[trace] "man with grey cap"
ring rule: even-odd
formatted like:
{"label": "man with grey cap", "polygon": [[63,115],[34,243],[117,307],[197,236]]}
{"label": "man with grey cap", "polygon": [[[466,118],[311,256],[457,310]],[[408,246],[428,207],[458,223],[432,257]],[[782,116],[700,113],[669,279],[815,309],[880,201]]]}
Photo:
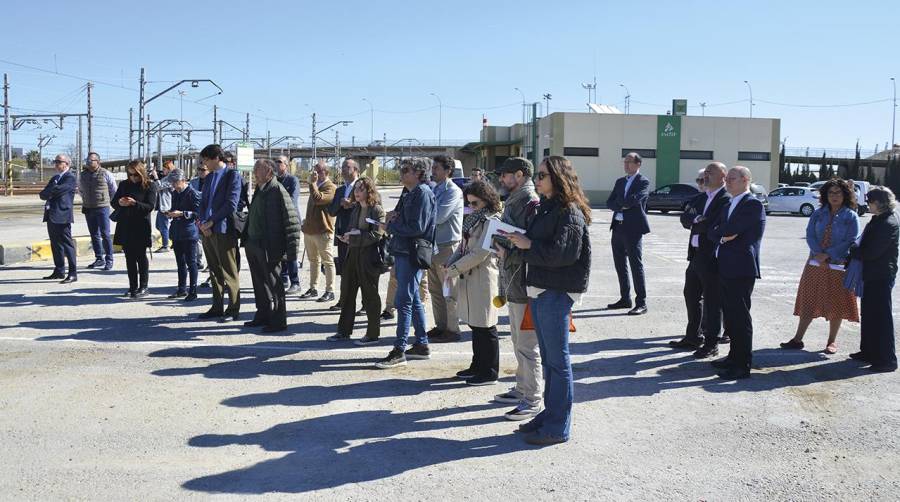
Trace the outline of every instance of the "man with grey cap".
{"label": "man with grey cap", "polygon": [[[541,411],[542,393],[542,370],[537,336],[535,330],[522,330],[521,326],[528,300],[526,288],[523,252],[504,239],[497,241],[496,247],[501,258],[499,288],[497,295],[508,305],[510,329],[517,363],[516,385],[507,392],[495,396],[494,400],[498,402],[518,405],[504,414],[505,418],[512,420],[523,420],[531,418]],[[539,200],[532,180],[533,166],[530,160],[520,157],[506,159],[498,170],[500,184],[509,194],[505,202],[501,221],[522,229],[527,229],[529,221],[535,213]]]}
{"label": "man with grey cap", "polygon": [[[436,208],[434,244],[437,252],[432,258],[431,266],[427,272],[433,315],[436,327],[427,332],[431,343],[455,342],[460,340],[460,332],[456,301],[453,295],[444,296],[443,287],[444,281],[456,281],[447,277],[445,265],[461,241],[463,214],[464,209],[462,191],[451,179],[454,162],[452,158],[446,155],[439,155],[432,158],[432,177],[435,184],[433,188]],[[450,289],[455,286],[451,282]]]}

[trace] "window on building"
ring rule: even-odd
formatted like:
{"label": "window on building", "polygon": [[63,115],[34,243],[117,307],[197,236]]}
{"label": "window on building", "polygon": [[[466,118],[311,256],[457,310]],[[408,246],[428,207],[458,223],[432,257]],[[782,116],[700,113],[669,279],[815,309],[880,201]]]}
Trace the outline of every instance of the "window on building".
{"label": "window on building", "polygon": [[590,157],[599,157],[599,148],[583,147],[564,147],[563,155],[567,157],[573,156]]}
{"label": "window on building", "polygon": [[770,152],[742,152],[738,151],[738,161],[770,161],[771,157]]}
{"label": "window on building", "polygon": [[622,149],[622,153],[621,157],[623,158],[629,153],[634,152],[638,154],[643,158],[656,158],[656,150],[654,149],[624,148],[626,149]]}
{"label": "window on building", "polygon": [[549,157],[550,155],[550,150],[549,148],[545,148],[543,151],[543,156],[545,157]]}
{"label": "window on building", "polygon": [[684,150],[681,150],[680,155],[680,159],[697,160],[714,160],[713,151]]}

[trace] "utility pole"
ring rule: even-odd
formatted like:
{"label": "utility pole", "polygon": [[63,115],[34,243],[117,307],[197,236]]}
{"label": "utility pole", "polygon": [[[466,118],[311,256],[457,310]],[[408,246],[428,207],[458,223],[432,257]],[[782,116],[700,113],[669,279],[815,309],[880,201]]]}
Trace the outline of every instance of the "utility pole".
{"label": "utility pole", "polygon": [[896,116],[897,102],[896,85],[896,81],[894,77],[891,77],[890,80],[892,81],[893,87],[892,115],[892,137],[890,146],[892,151],[895,144]]}
{"label": "utility pole", "polygon": [[250,124],[250,116],[249,112],[247,113],[246,114],[245,125],[244,136],[244,140],[245,142],[249,141],[250,133],[249,134]]}
{"label": "utility pole", "polygon": [[129,157],[128,155],[129,160],[133,159],[133,108],[129,108]]}
{"label": "utility pole", "polygon": [[537,112],[538,102],[534,102],[532,105],[532,120],[533,124],[532,129],[532,161],[534,165],[537,165],[539,161],[538,152],[539,145],[538,144],[538,139],[539,135],[538,130],[538,121]]}
{"label": "utility pole", "polygon": [[545,109],[546,107],[546,115],[549,115],[550,113],[549,103],[552,98],[552,96],[550,93],[549,93],[542,94],[546,104]]}
{"label": "utility pole", "polygon": [[218,144],[221,135],[217,136],[217,105],[213,105],[213,125],[212,129],[213,131],[213,144]]}
{"label": "utility pole", "polygon": [[267,148],[267,155],[270,159],[272,156],[272,152],[271,135],[269,130],[267,130],[266,142]]}
{"label": "utility pole", "polygon": [[74,166],[76,168],[76,172],[80,172],[83,166],[83,159],[84,157],[82,148],[83,144],[82,145],[83,139],[82,118],[80,115],[78,118],[78,123],[76,147],[78,160],[75,161]]}
{"label": "utility pole", "polygon": [[[10,123],[8,90],[9,90],[8,74],[4,73],[3,92],[4,117],[3,136],[3,162],[1,177],[7,180],[8,189],[12,187],[11,149],[10,140]],[[6,192],[11,194],[11,189]]]}
{"label": "utility pole", "polygon": [[316,114],[317,113],[313,112],[312,117],[312,132],[311,137],[313,158],[312,159],[313,165],[317,159],[316,139],[317,135],[316,130]]}
{"label": "utility pole", "polygon": [[707,105],[707,103],[705,102],[701,102],[700,104],[702,112],[702,116],[705,116],[705,109]]}
{"label": "utility pole", "polygon": [[43,170],[43,148],[49,144],[55,136],[46,136],[40,135],[38,138],[39,165],[39,171],[40,181],[43,182],[44,181]]}
{"label": "utility pole", "polygon": [[754,104],[753,99],[752,87],[748,80],[744,80],[744,82],[747,86],[749,91],[750,103],[749,114],[749,118],[753,119],[752,118],[752,113]]}
{"label": "utility pole", "polygon": [[145,77],[145,70],[142,66],[140,70],[139,89],[139,102],[138,125],[138,147],[137,156],[144,159],[144,134],[143,129],[145,117],[144,118],[145,104],[144,99]]}
{"label": "utility pole", "polygon": [[89,153],[94,151],[94,117],[93,108],[91,108],[91,91],[94,87],[94,83],[88,82],[88,149]]}

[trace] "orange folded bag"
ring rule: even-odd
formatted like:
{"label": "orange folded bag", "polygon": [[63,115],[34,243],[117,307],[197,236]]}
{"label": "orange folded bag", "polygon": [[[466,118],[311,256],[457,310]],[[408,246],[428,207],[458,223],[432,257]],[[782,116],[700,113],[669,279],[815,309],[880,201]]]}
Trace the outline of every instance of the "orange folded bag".
{"label": "orange folded bag", "polygon": [[[534,330],[534,323],[531,314],[530,307],[530,303],[527,303],[522,322],[521,321],[520,330]],[[571,312],[570,313],[570,319],[569,332],[576,332],[576,329]]]}

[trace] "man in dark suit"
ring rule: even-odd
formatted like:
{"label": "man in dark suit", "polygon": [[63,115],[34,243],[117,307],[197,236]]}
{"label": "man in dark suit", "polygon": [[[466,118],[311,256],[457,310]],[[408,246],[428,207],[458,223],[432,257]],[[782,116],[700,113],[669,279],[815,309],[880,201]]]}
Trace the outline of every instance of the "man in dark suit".
{"label": "man in dark suit", "polygon": [[[359,166],[356,160],[350,159],[345,159],[341,167],[341,173],[344,184],[336,188],[336,193],[329,206],[328,213],[335,218],[335,231],[334,243],[337,248],[337,255],[335,259],[335,273],[340,277],[348,252],[348,244],[337,238],[347,231],[352,210],[356,204],[353,200],[353,188],[359,176]],[[329,308],[333,311],[340,311],[343,299],[339,298],[337,303]]]}
{"label": "man in dark suit", "polygon": [[684,339],[668,342],[671,347],[694,350],[695,358],[712,357],[718,355],[718,336],[721,330],[721,303],[717,261],[715,255],[715,244],[709,240],[707,235],[711,224],[717,222],[721,211],[729,206],[731,197],[724,186],[727,166],[719,162],[713,162],[706,167],[698,181],[705,190],[696,196],[690,201],[688,210],[681,215],[681,223],[690,233],[688,252],[689,265],[685,274],[684,296],[687,309],[688,321]]}
{"label": "man in dark suit", "polygon": [[726,189],[732,197],[730,203],[722,210],[716,223],[708,232],[708,237],[716,246],[715,254],[718,260],[725,329],[731,338],[730,350],[727,357],[713,362],[713,366],[722,370],[717,374],[725,380],[749,378],[752,359],[752,318],[750,313],[752,293],[756,279],[760,277],[760,243],[764,232],[766,217],[762,203],[753,196],[749,189],[752,178],[750,170],[742,166],[736,166],[729,170],[726,179]]}
{"label": "man in dark suit", "polygon": [[[62,279],[61,284],[73,283],[77,281],[75,244],[71,234],[71,225],[74,221],[73,206],[77,183],[76,177],[70,170],[71,159],[67,155],[61,154],[56,156],[53,162],[58,174],[52,177],[39,195],[45,202],[43,221],[47,223],[47,227],[54,263],[54,272],[43,279]],[[68,263],[68,275],[64,277],[64,256]]]}
{"label": "man in dark suit", "polygon": [[[650,231],[646,213],[646,204],[649,194],[650,181],[639,173],[642,161],[639,154],[633,152],[626,155],[623,161],[626,176],[618,179],[607,201],[607,207],[613,211],[611,246],[620,289],[620,298],[617,302],[607,305],[609,309],[630,309],[628,315],[641,315],[647,313],[645,283],[642,259],[642,236]],[[631,268],[634,287],[636,294],[634,308],[632,309],[628,271],[629,263]]]}
{"label": "man in dark suit", "polygon": [[[202,241],[213,283],[213,306],[206,312],[199,315],[201,319],[221,317],[220,322],[231,320],[237,321],[239,317],[240,297],[238,254],[238,240],[231,217],[238,208],[241,191],[241,175],[234,169],[227,168],[224,161],[225,153],[219,145],[212,144],[205,147],[200,153],[201,160],[209,171],[203,187],[198,225],[203,237]],[[227,290],[229,300],[228,309],[224,308],[224,295]]]}

